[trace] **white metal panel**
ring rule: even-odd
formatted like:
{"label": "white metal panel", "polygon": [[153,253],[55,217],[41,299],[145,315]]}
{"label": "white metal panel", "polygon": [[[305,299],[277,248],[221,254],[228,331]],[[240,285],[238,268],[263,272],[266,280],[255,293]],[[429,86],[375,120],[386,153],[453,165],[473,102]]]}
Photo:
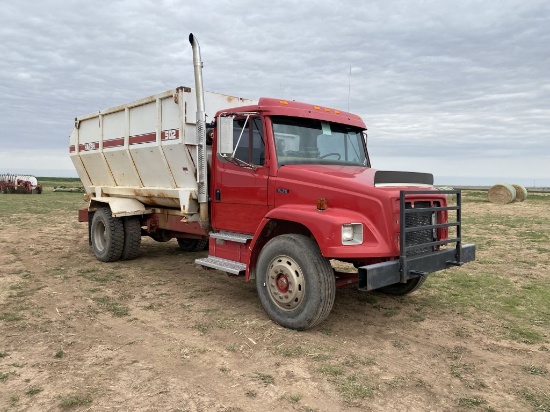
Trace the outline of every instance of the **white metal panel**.
{"label": "white metal panel", "polygon": [[116,186],[127,186],[138,187],[142,186],[142,183],[135,168],[133,160],[128,151],[117,148],[104,149],[104,155],[114,178]]}
{"label": "white metal panel", "polygon": [[153,144],[142,144],[133,146],[130,149],[131,154],[134,161],[142,182],[145,187],[156,187],[175,188],[175,184],[170,172],[166,167],[162,158],[162,154],[159,147]]}
{"label": "white metal panel", "polygon": [[103,116],[103,141],[111,141],[117,139],[124,139],[126,135],[126,128],[125,113],[123,109],[120,111]]}
{"label": "white metal panel", "polygon": [[177,187],[182,188],[191,188],[196,191],[197,185],[195,174],[195,168],[188,151],[187,147],[178,142],[163,142],[163,151],[170,168]]}
{"label": "white metal panel", "polygon": [[157,103],[153,102],[139,106],[130,108],[130,136],[135,136],[147,134],[156,132],[156,125],[157,119],[156,104]]}
{"label": "white metal panel", "polygon": [[97,150],[93,151],[83,152],[80,153],[80,158],[90,178],[92,186],[113,186],[115,183],[104,159],[101,153]]}

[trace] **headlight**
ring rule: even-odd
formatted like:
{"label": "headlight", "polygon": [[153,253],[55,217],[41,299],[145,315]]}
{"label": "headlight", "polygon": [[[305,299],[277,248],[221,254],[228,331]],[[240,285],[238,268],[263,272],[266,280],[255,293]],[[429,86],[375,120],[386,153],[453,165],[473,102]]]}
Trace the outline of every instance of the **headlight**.
{"label": "headlight", "polygon": [[360,223],[351,223],[347,224],[342,224],[342,245],[355,245],[363,243],[363,225]]}

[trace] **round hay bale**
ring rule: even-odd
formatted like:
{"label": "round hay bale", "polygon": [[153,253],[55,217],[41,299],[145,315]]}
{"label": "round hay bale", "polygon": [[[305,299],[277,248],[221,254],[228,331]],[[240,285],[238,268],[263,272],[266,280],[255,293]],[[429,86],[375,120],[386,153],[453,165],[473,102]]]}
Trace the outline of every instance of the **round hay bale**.
{"label": "round hay bale", "polygon": [[526,199],[528,194],[527,190],[524,186],[517,184],[515,184],[511,185],[515,188],[516,192],[516,196],[515,201],[518,202],[522,202]]}
{"label": "round hay bale", "polygon": [[507,204],[513,202],[516,196],[516,190],[513,186],[506,183],[500,183],[491,187],[488,192],[488,198],[491,203]]}

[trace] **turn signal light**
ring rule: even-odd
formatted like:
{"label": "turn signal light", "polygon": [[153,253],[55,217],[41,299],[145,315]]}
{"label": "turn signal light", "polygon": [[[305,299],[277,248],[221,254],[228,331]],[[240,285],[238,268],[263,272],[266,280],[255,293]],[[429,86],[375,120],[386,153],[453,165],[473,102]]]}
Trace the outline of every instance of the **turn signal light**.
{"label": "turn signal light", "polygon": [[323,211],[328,209],[328,200],[325,198],[321,198],[317,199],[317,208],[319,211]]}

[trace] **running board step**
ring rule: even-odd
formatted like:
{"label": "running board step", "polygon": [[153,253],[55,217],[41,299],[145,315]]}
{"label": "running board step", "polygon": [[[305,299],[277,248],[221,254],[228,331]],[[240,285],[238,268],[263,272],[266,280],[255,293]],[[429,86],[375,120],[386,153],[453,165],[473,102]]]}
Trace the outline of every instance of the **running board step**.
{"label": "running board step", "polygon": [[246,270],[246,264],[226,259],[216,257],[212,256],[208,256],[207,258],[196,259],[195,263],[199,265],[227,272],[233,274],[238,275]]}
{"label": "running board step", "polygon": [[246,243],[253,238],[253,236],[239,233],[221,231],[219,232],[213,232],[209,233],[210,238],[219,239],[235,242],[242,243]]}

